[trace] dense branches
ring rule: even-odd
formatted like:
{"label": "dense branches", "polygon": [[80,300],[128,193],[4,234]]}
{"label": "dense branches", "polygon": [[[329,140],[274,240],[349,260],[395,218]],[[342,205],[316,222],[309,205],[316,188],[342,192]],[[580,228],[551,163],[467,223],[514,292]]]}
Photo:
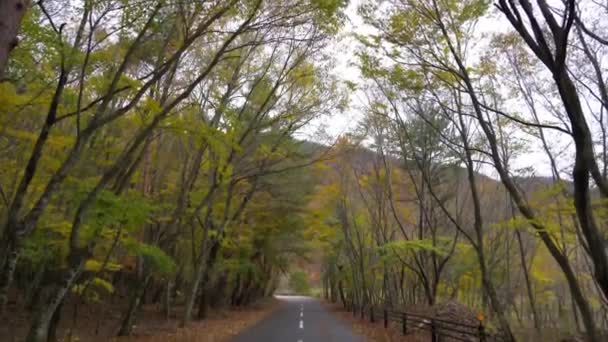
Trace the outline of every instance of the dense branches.
{"label": "dense branches", "polygon": [[[340,3],[329,7],[319,1],[218,1],[194,2],[172,1],[83,1],[67,5],[50,0],[32,8],[23,25],[23,42],[14,52],[7,73],[11,82],[2,84],[2,153],[0,179],[4,201],[0,214],[3,222],[0,303],[5,309],[15,284],[32,269],[43,268],[49,277],[36,286],[39,293],[28,341],[45,341],[53,336],[64,304],[75,294],[82,299],[74,302],[74,309],[103,288],[111,292],[126,286],[131,297],[118,334],[129,334],[141,303],[151,291],[162,291],[167,315],[178,292],[186,293],[183,323],[189,322],[194,303],[200,303],[199,316],[203,316],[213,291],[224,291],[227,283],[235,292],[234,305],[243,305],[272,293],[289,252],[277,251],[268,234],[291,236],[299,234],[298,224],[281,228],[281,220],[263,223],[254,218],[271,209],[258,206],[264,195],[276,201],[289,197],[295,200],[299,189],[291,189],[292,193],[269,194],[268,184],[279,182],[285,173],[301,178],[300,167],[314,163],[314,155],[301,156],[294,136],[312,121],[342,107],[340,91],[321,56],[326,42],[339,24]],[[231,246],[228,240],[245,235],[247,243]],[[44,243],[56,246],[46,251],[39,250]],[[23,120],[11,120],[19,112]]]}

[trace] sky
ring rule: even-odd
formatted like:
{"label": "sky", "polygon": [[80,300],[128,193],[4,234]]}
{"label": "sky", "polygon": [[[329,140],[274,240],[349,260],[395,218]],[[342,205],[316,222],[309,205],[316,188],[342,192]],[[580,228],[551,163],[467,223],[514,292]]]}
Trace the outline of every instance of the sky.
{"label": "sky", "polygon": [[[333,57],[335,65],[332,73],[339,79],[345,82],[347,81],[357,83],[361,83],[361,76],[358,68],[355,64],[356,60],[355,54],[358,48],[356,40],[353,35],[355,33],[366,33],[370,32],[369,28],[365,28],[362,19],[357,13],[357,9],[363,0],[351,0],[345,11],[346,17],[346,22],[340,34],[334,38],[327,48],[326,53]],[[359,109],[361,105],[361,92],[349,93],[350,107],[342,113],[333,113],[313,123],[312,127],[306,129],[304,133],[307,137],[316,140],[320,139],[325,141],[333,139],[348,132],[353,131],[356,127],[358,122],[362,119],[363,115]],[[318,130],[323,129],[323,135],[328,135],[319,137]]]}
{"label": "sky", "polygon": [[[336,65],[333,71],[335,75],[344,81],[352,82],[362,85],[362,78],[356,65],[356,53],[359,48],[353,34],[369,34],[374,32],[373,28],[365,25],[362,19],[357,13],[357,8],[366,0],[351,0],[345,12],[347,20],[342,31],[328,48],[328,53],[334,57]],[[323,128],[325,135],[325,142],[352,131],[356,128],[363,116],[362,109],[365,100],[364,93],[360,90],[349,94],[350,106],[344,113],[335,113],[315,123],[308,132],[313,140],[319,141],[318,129]],[[519,170],[527,175],[546,176],[551,176],[551,171],[549,165],[549,160],[537,139],[527,139],[531,142],[526,146],[529,150],[512,161],[513,170]],[[478,23],[476,32],[493,33],[504,32],[511,29],[510,25],[504,17],[494,9],[489,16]],[[556,137],[552,142],[556,152],[560,150],[568,150],[570,143],[567,137]],[[481,167],[481,172],[494,178],[498,177],[492,167],[485,165]],[[563,163],[566,178],[570,172],[570,162],[566,159]],[[519,132],[515,133],[521,137],[529,137],[526,133]],[[551,114],[545,113],[545,118],[549,118]],[[543,114],[541,114],[541,122],[543,119]],[[511,110],[517,111],[517,107]]]}

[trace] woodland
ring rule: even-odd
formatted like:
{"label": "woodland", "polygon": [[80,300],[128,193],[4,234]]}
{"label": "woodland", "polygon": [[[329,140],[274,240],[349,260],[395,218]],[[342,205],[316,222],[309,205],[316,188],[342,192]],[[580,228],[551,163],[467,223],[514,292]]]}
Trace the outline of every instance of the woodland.
{"label": "woodland", "polygon": [[[159,315],[186,328],[215,309],[245,307],[272,295],[286,279],[296,292],[316,294],[347,308],[372,306],[434,313],[449,304],[481,321],[500,341],[606,341],[608,333],[608,2],[595,0],[71,0],[0,0],[0,320],[24,316],[20,324],[1,324],[0,339],[31,342],[80,341],[83,312],[94,312],[94,319],[116,316],[105,338],[133,335],[145,307],[152,305]],[[340,115],[358,121],[356,127],[338,136],[327,135],[321,127]],[[359,76],[345,77],[336,45],[346,41],[353,46],[350,66]]]}

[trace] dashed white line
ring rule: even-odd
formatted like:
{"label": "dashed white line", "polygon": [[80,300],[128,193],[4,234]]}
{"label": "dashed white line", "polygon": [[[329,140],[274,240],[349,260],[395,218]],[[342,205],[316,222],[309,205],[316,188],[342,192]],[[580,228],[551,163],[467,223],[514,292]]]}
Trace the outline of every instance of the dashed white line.
{"label": "dashed white line", "polygon": [[300,320],[299,328],[302,329],[304,328],[304,324],[303,320]]}

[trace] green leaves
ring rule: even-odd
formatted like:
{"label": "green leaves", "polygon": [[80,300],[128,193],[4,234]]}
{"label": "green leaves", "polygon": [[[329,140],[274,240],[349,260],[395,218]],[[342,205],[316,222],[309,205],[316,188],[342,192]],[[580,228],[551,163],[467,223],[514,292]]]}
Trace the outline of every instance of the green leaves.
{"label": "green leaves", "polygon": [[311,289],[308,278],[308,274],[303,271],[293,271],[289,276],[288,285],[292,293],[299,295],[310,295]]}
{"label": "green leaves", "polygon": [[421,92],[425,86],[423,75],[418,71],[410,69],[405,69],[400,65],[395,65],[390,69],[388,80],[398,89],[396,90],[404,91],[408,90],[417,93]]}
{"label": "green leaves", "polygon": [[457,18],[460,22],[465,22],[478,19],[484,15],[492,4],[492,1],[484,0],[469,0],[467,1],[455,1],[455,3],[461,4],[461,7],[457,10],[456,14]]}
{"label": "green leaves", "polygon": [[143,224],[147,221],[154,207],[146,200],[138,194],[127,194],[119,196],[110,191],[102,191],[95,203],[88,216],[90,225],[97,228],[117,227],[120,226],[130,231],[136,230],[141,228]]}
{"label": "green leaves", "polygon": [[325,30],[330,33],[337,33],[342,23],[343,16],[341,12],[347,5],[349,1],[347,0],[310,0],[311,5],[317,10],[317,15],[315,19],[318,21],[318,25]]}
{"label": "green leaves", "polygon": [[169,275],[175,272],[176,268],[176,264],[174,260],[158,247],[134,240],[135,239],[128,239],[122,243],[127,251],[133,255],[143,258],[146,266],[154,273],[161,275]]}

